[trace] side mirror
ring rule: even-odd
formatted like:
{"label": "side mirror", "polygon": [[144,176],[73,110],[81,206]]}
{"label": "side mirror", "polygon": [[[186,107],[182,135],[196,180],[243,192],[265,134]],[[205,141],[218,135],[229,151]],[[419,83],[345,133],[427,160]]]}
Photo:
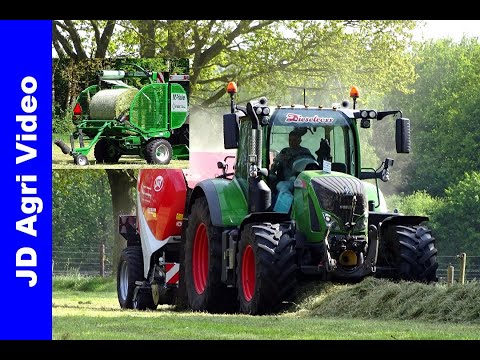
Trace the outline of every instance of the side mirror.
{"label": "side mirror", "polygon": [[410,137],[410,120],[405,118],[397,118],[396,121],[396,130],[395,134],[396,142],[396,149],[397,153],[410,153],[411,142]]}
{"label": "side mirror", "polygon": [[234,149],[238,148],[239,144],[239,130],[238,119],[237,115],[233,113],[223,114],[223,121],[224,143],[224,149]]}

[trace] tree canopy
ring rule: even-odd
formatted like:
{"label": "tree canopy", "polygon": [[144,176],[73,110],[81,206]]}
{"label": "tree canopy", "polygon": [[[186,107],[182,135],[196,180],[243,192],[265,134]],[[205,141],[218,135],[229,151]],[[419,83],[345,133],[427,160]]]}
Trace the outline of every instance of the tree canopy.
{"label": "tree canopy", "polygon": [[365,93],[365,101],[382,94],[394,87],[405,93],[416,78],[409,50],[412,42],[412,32],[418,22],[411,20],[82,20],[54,20],[53,25],[53,47],[58,56],[79,59],[127,56],[138,57],[188,58],[191,62],[192,105],[201,107],[228,106],[228,99],[224,92],[227,82],[236,81],[239,89],[238,102],[265,95],[275,103],[302,102],[303,88],[307,88],[307,102],[315,103],[344,100],[351,85],[358,85]]}
{"label": "tree canopy", "polygon": [[407,191],[424,190],[435,196],[445,196],[444,189],[455,184],[464,177],[464,172],[479,171],[480,143],[480,133],[477,127],[480,111],[478,104],[480,100],[480,44],[477,39],[465,38],[458,43],[448,39],[425,43],[417,52],[419,58],[416,67],[418,78],[413,87],[414,93],[408,94],[394,93],[392,97],[405,113],[412,117],[412,152],[405,170],[404,184]]}

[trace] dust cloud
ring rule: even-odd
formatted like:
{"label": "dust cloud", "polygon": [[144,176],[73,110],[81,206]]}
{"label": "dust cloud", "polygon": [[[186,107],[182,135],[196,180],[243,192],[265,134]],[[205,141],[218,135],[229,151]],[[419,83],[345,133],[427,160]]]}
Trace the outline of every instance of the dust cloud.
{"label": "dust cloud", "polygon": [[[225,150],[223,140],[223,115],[227,110],[201,109],[197,108],[194,113],[190,115],[189,124],[190,137],[189,156],[189,168],[185,172],[186,177],[190,187],[194,186],[197,182],[204,179],[213,178],[221,174],[222,170],[217,167],[217,162],[224,160],[226,156],[235,156],[237,150]],[[229,173],[232,169],[234,163],[233,159],[228,159]]]}

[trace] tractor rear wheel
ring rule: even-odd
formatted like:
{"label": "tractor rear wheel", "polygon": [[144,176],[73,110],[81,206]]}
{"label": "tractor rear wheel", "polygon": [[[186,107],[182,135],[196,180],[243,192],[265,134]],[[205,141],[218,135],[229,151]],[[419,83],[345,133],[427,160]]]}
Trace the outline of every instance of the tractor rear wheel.
{"label": "tractor rear wheel", "polygon": [[185,259],[185,281],[188,303],[191,309],[197,311],[206,311],[216,313],[232,312],[236,310],[235,293],[232,289],[228,288],[221,282],[222,264],[222,254],[221,229],[212,225],[208,205],[206,198],[203,197],[198,199],[193,203],[191,212],[188,218],[188,226],[186,232]]}
{"label": "tractor rear wheel", "polygon": [[138,291],[137,296],[135,296],[136,281],[144,281],[145,279],[143,275],[143,256],[141,246],[132,246],[126,248],[122,251],[117,271],[117,294],[120,306],[124,309],[134,309],[144,310],[148,308],[151,309],[155,309],[156,307],[153,302],[151,291]]}
{"label": "tractor rear wheel", "polygon": [[295,261],[295,242],[291,224],[256,223],[246,225],[241,235],[237,257],[237,286],[240,311],[247,314],[258,315],[272,313],[280,310],[283,301],[289,300],[293,294],[297,281],[297,267]]}
{"label": "tractor rear wheel", "polygon": [[433,282],[438,281],[436,274],[438,264],[436,255],[438,250],[435,247],[435,240],[432,236],[430,230],[423,226],[409,226],[397,225],[396,232],[398,243],[399,254],[397,268],[399,279],[410,281],[427,282]]}
{"label": "tractor rear wheel", "polygon": [[96,143],[94,150],[94,155],[97,163],[117,163],[121,156],[120,152],[116,149],[113,143],[107,139],[103,138]]}
{"label": "tractor rear wheel", "polygon": [[153,139],[147,143],[145,151],[145,158],[148,164],[156,164],[165,165],[169,164],[172,158],[173,154],[173,150],[171,144],[165,139]]}

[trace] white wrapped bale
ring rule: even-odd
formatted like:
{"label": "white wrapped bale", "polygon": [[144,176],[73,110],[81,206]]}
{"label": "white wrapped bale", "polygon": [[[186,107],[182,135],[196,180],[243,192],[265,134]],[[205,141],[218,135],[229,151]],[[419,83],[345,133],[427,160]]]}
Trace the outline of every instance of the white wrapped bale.
{"label": "white wrapped bale", "polygon": [[129,109],[134,97],[139,90],[135,88],[130,88],[126,89],[112,89],[102,90],[95,94],[91,99],[89,108],[90,110],[90,118],[92,119],[105,120],[116,119],[124,112]]}

